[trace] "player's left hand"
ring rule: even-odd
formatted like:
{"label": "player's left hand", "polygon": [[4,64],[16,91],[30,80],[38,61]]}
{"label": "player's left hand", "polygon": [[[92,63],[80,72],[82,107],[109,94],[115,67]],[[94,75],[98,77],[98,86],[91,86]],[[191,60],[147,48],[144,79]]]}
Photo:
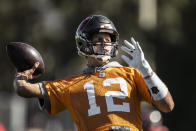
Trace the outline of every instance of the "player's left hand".
{"label": "player's left hand", "polygon": [[125,46],[123,46],[120,48],[130,56],[131,57],[124,56],[126,55],[121,55],[121,58],[129,65],[133,67],[138,69],[141,73],[143,77],[149,76],[152,72],[152,70],[147,60],[145,59],[144,54],[138,42],[135,41],[133,37],[131,37],[131,43],[126,40],[124,40],[124,42]]}

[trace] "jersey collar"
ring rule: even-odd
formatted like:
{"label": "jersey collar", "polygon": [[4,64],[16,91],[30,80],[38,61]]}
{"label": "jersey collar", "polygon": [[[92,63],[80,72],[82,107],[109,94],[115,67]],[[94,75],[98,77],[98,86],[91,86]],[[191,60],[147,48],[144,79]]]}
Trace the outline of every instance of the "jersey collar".
{"label": "jersey collar", "polygon": [[101,72],[102,71],[107,68],[114,67],[121,67],[123,66],[116,61],[111,61],[113,62],[110,62],[105,65],[97,67],[98,66],[87,66],[83,71],[84,74],[89,73]]}

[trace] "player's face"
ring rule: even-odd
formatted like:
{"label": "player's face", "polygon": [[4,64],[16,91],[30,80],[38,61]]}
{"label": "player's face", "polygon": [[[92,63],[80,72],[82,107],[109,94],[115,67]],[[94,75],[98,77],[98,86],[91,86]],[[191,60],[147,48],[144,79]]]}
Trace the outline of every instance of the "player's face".
{"label": "player's face", "polygon": [[92,37],[92,41],[97,44],[94,46],[93,47],[94,52],[98,54],[105,55],[110,55],[112,48],[113,47],[111,42],[111,38],[109,34],[105,33],[97,33],[99,34],[94,34]]}

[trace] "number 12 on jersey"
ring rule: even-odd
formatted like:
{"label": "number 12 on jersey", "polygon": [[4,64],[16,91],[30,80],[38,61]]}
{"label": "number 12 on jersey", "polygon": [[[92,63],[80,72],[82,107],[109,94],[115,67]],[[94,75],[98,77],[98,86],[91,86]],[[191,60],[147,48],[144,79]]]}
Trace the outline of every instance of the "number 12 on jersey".
{"label": "number 12 on jersey", "polygon": [[[121,91],[107,91],[105,94],[105,98],[107,106],[107,111],[110,112],[117,111],[126,112],[130,112],[130,104],[125,102],[122,103],[122,105],[114,104],[113,99],[113,97],[124,99],[125,98],[128,96],[128,92],[127,85],[126,81],[122,78],[107,78],[109,79],[105,79],[102,84],[103,84],[104,88],[106,86],[111,86],[113,84],[120,84],[120,87]],[[90,109],[88,109],[88,116],[92,116],[101,113],[100,106],[97,106],[96,101],[95,94],[94,85],[93,81],[89,81],[84,84],[84,89],[88,90],[87,91],[88,99],[90,107]]]}

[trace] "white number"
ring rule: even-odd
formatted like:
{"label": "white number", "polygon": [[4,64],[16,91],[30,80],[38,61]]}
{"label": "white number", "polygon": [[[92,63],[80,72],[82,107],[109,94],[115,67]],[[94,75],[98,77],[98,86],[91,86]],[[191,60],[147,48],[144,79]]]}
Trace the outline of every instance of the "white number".
{"label": "white number", "polygon": [[[124,99],[125,98],[128,96],[128,91],[126,81],[122,78],[110,78],[103,81],[103,86],[111,86],[111,84],[120,84],[120,87],[121,91],[108,91],[105,93],[105,97],[107,106],[107,111],[110,112],[115,111],[130,112],[130,108],[129,103],[122,102],[124,103],[121,105],[114,104],[113,99],[113,97],[122,98]],[[88,109],[88,116],[96,115],[101,113],[100,108],[100,106],[97,106],[95,96],[94,86],[93,81],[90,81],[84,84],[84,89],[88,90],[87,91],[88,98],[90,107],[90,109]]]}
{"label": "white number", "polygon": [[87,91],[88,97],[90,108],[89,110],[88,108],[88,116],[97,115],[95,114],[100,114],[101,113],[100,108],[101,107],[97,106],[95,97],[94,86],[93,81],[90,81],[86,83],[85,82],[84,89],[88,90]]}
{"label": "white number", "polygon": [[129,103],[122,102],[124,103],[121,105],[115,105],[113,101],[113,97],[122,98],[126,98],[127,95],[128,97],[128,91],[126,81],[122,78],[109,78],[111,79],[106,79],[103,83],[104,86],[110,86],[112,84],[120,84],[121,91],[108,91],[105,93],[105,97],[107,105],[107,108],[108,112],[116,111],[129,112],[130,112],[130,108]]}

